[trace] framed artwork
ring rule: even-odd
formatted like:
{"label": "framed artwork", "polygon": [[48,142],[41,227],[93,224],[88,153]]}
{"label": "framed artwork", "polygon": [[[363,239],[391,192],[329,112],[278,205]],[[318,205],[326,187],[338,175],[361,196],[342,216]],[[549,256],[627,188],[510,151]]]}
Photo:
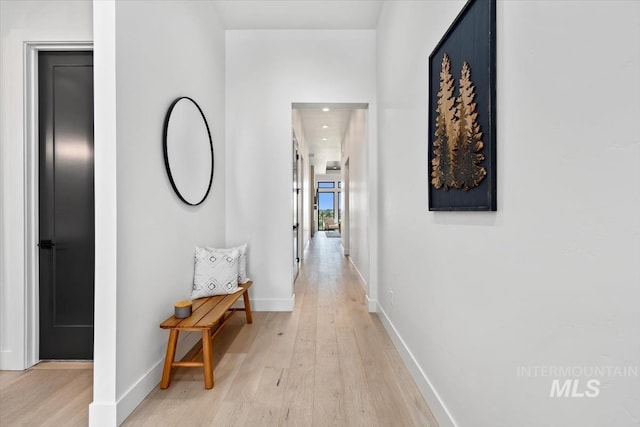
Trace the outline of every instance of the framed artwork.
{"label": "framed artwork", "polygon": [[429,211],[493,211],[497,209],[496,192],[496,0],[469,0],[429,57],[429,136],[428,147]]}

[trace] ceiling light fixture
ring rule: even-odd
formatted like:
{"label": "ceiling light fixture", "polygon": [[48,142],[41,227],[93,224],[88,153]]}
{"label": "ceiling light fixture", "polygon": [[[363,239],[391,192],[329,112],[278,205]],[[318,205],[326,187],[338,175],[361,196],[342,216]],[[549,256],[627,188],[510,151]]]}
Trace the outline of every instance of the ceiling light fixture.
{"label": "ceiling light fixture", "polygon": [[331,110],[329,109],[331,108],[326,107],[322,108],[323,113],[324,112],[327,112]]}
{"label": "ceiling light fixture", "polygon": [[325,124],[324,123],[321,127],[324,129],[327,129],[329,126]]}
{"label": "ceiling light fixture", "polygon": [[327,141],[327,138],[322,138],[322,141]]}

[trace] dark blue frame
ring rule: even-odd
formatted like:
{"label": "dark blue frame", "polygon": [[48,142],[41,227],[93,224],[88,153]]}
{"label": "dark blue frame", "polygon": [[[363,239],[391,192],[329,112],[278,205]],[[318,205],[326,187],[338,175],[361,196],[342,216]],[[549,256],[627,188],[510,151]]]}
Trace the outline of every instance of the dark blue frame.
{"label": "dark blue frame", "polygon": [[[496,15],[496,0],[469,0],[437,45],[429,57],[429,110],[428,169],[428,202],[430,211],[497,211],[496,186]],[[450,56],[452,74],[455,80],[459,81],[463,61],[468,62],[472,72],[472,79],[475,87],[478,118],[483,134],[485,160],[482,164],[488,173],[479,186],[467,191],[455,188],[443,189],[436,189],[431,182],[434,135],[435,129],[437,95],[439,88],[439,75],[444,52]]]}

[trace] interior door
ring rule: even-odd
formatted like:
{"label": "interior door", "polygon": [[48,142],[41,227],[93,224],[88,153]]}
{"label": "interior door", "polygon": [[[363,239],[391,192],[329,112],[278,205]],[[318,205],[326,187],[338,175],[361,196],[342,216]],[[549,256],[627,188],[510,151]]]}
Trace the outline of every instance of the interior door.
{"label": "interior door", "polygon": [[299,199],[300,192],[299,183],[300,157],[297,148],[297,144],[294,138],[293,143],[293,164],[292,185],[293,193],[292,204],[293,206],[292,211],[293,233],[293,252],[294,256],[293,260],[294,276],[294,281],[298,274],[300,267],[300,258],[299,243],[301,227],[300,228],[299,215],[300,206]]}
{"label": "interior door", "polygon": [[39,137],[39,270],[40,359],[93,359],[94,282],[94,171],[93,148],[93,56],[91,52],[40,52],[38,59]]}

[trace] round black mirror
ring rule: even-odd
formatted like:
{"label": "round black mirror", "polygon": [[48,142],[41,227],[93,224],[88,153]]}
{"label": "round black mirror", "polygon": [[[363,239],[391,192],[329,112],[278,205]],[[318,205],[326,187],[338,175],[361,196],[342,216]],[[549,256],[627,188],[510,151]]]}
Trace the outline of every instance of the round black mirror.
{"label": "round black mirror", "polygon": [[213,145],[209,128],[205,115],[197,103],[189,97],[179,97],[173,101],[167,112],[164,123],[163,138],[164,157],[166,169],[172,186],[179,198],[185,203],[193,206],[201,204],[207,197],[212,184],[214,165]]}

